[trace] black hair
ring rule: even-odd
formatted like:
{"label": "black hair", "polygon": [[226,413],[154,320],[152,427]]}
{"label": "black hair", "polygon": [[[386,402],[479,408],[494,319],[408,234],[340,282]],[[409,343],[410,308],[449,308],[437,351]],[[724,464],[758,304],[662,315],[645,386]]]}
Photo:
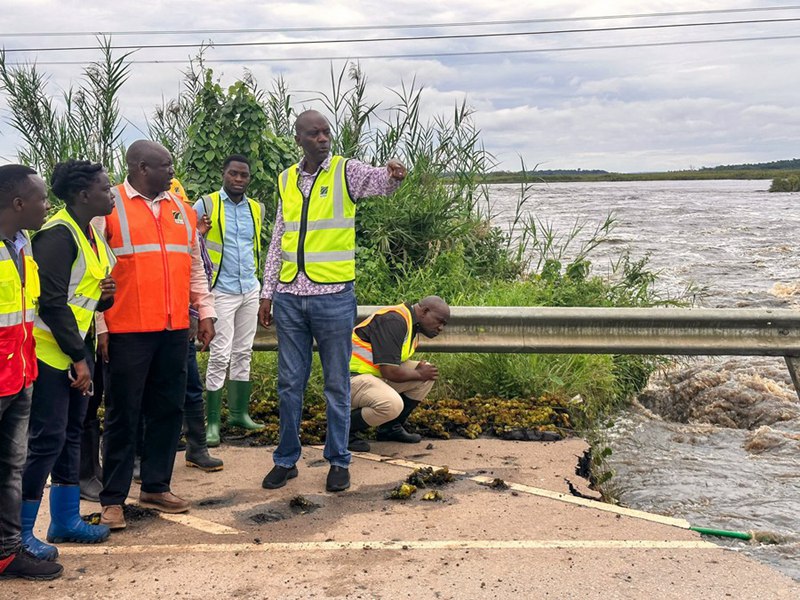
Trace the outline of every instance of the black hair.
{"label": "black hair", "polygon": [[64,162],[57,163],[52,173],[50,183],[53,193],[60,199],[69,205],[73,204],[76,196],[79,192],[90,187],[95,178],[103,171],[103,165],[85,160],[70,159]]}
{"label": "black hair", "polygon": [[230,154],[225,160],[222,167],[223,171],[228,167],[231,162],[240,162],[248,165],[248,167],[251,167],[250,160],[243,155],[239,154]]}
{"label": "black hair", "polygon": [[9,164],[0,166],[0,206],[5,208],[18,193],[21,185],[32,175],[38,175],[37,171],[27,166],[19,164]]}

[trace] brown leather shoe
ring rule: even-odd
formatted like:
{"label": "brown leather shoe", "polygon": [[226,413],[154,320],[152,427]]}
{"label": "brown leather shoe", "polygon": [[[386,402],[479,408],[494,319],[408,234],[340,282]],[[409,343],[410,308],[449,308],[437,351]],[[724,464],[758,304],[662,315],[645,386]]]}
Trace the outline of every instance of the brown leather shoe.
{"label": "brown leather shoe", "polygon": [[108,526],[112,530],[118,530],[125,529],[127,525],[124,516],[123,505],[110,505],[108,506],[103,506],[101,513],[100,524]]}
{"label": "brown leather shoe", "polygon": [[162,512],[175,514],[176,513],[183,513],[188,511],[190,506],[188,501],[182,499],[171,492],[155,493],[141,491],[139,498],[138,506],[155,509]]}

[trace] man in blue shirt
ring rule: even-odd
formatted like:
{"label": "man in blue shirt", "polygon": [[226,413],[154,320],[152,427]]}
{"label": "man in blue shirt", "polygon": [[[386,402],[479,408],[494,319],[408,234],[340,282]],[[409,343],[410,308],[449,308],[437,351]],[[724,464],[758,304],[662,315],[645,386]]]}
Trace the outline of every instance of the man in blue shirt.
{"label": "man in blue shirt", "polygon": [[263,428],[261,424],[253,422],[249,414],[249,403],[251,390],[250,367],[253,340],[256,332],[259,303],[260,284],[256,275],[261,254],[261,235],[263,226],[264,206],[245,194],[251,177],[249,160],[244,156],[236,154],[228,157],[223,164],[223,189],[202,197],[193,205],[199,219],[209,223],[209,229],[205,236],[206,246],[212,265],[211,289],[214,295],[217,314],[216,335],[211,344],[206,379],[207,443],[211,448],[220,444],[220,411],[222,394],[226,373],[230,367],[230,376],[228,384],[229,425],[252,430]]}

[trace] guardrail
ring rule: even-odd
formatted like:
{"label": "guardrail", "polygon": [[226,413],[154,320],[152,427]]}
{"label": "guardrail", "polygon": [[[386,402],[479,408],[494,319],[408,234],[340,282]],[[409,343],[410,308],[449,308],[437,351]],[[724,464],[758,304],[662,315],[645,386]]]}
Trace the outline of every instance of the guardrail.
{"label": "guardrail", "polygon": [[[452,306],[449,324],[440,337],[430,340],[421,336],[419,350],[429,352],[535,353],[582,354],[716,355],[784,356],[796,390],[800,398],[800,311],[781,309],[725,309],[493,307]],[[273,326],[268,329],[259,328],[254,345],[254,350],[274,350],[278,347]],[[363,319],[380,307],[374,306],[358,306],[358,319]]]}

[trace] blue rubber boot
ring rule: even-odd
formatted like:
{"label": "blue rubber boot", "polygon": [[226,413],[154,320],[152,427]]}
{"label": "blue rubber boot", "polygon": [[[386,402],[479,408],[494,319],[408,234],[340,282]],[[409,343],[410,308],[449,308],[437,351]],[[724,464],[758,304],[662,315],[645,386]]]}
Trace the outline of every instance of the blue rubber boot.
{"label": "blue rubber boot", "polygon": [[35,501],[27,501],[23,500],[21,507],[21,536],[23,547],[40,560],[53,561],[58,557],[58,551],[56,547],[45,543],[36,538],[33,533],[33,529],[41,502],[41,500]]}
{"label": "blue rubber boot", "polygon": [[50,495],[51,521],[47,534],[47,541],[53,543],[73,542],[84,543],[97,543],[105,541],[110,536],[110,528],[105,525],[90,525],[82,520],[80,514],[80,490],[79,485],[56,485],[51,486]]}

